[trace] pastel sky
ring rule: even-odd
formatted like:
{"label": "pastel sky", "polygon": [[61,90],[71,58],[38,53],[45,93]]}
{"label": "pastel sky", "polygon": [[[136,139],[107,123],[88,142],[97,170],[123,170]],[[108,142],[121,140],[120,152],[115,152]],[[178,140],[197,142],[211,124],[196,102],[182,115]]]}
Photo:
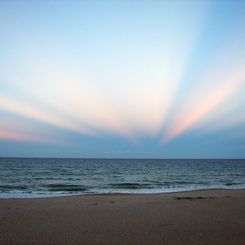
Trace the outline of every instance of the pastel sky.
{"label": "pastel sky", "polygon": [[2,0],[0,4],[0,156],[25,157],[93,157],[118,158],[245,158],[245,1],[238,0],[230,1],[201,0],[171,1],[145,0],[93,1],[26,1]]}

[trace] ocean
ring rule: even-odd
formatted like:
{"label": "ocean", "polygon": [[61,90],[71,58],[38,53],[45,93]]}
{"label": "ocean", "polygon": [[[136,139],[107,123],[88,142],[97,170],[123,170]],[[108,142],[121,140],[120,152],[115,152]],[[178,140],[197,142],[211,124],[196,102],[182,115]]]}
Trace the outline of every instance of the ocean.
{"label": "ocean", "polygon": [[18,158],[0,158],[0,198],[29,198],[59,196],[107,193],[131,193],[140,194],[173,192],[190,190],[216,188],[235,189],[245,188],[245,160],[190,160],[126,159],[74,159]]}

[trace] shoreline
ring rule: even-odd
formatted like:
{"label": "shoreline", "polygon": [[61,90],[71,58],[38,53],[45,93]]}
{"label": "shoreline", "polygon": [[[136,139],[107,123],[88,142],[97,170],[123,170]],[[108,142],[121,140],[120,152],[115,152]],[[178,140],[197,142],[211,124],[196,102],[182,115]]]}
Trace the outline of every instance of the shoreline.
{"label": "shoreline", "polygon": [[44,199],[63,198],[78,197],[97,196],[118,196],[122,195],[123,196],[127,195],[132,196],[136,196],[159,195],[166,195],[180,193],[184,193],[204,191],[204,192],[209,191],[219,191],[225,190],[223,191],[235,190],[233,191],[240,190],[245,190],[245,186],[244,188],[206,188],[185,190],[181,190],[166,192],[140,193],[120,192],[97,193],[88,193],[80,194],[82,193],[74,194],[64,194],[49,196],[26,197],[1,197],[0,195],[0,203],[2,199],[3,200],[22,200],[29,199],[27,200]]}
{"label": "shoreline", "polygon": [[69,244],[73,245],[84,244],[172,244],[182,244],[239,245],[245,244],[245,189],[236,190],[232,189],[207,189],[200,190],[155,194],[123,194],[79,195],[62,197],[44,198],[0,199],[0,228],[1,232],[0,245],[15,245],[19,244],[32,245],[58,245]]}

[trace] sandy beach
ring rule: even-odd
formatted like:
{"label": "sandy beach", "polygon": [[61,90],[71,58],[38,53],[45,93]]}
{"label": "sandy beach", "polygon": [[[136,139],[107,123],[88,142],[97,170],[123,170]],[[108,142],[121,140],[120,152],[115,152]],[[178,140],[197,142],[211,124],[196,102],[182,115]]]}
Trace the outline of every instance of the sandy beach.
{"label": "sandy beach", "polygon": [[245,190],[206,190],[164,194],[140,195],[121,195],[121,194],[77,196],[33,199],[0,199],[0,245],[22,244],[26,245],[31,244],[35,245],[68,244],[164,244],[182,244],[191,245],[208,244],[213,245],[218,244],[222,245],[227,244],[233,245],[240,244],[245,244]]}

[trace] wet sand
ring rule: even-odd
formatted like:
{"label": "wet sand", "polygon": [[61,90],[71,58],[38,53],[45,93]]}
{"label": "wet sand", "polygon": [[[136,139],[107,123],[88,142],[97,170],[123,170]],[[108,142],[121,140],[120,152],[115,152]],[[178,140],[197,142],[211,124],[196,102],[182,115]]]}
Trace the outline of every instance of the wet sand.
{"label": "wet sand", "polygon": [[142,195],[123,195],[119,194],[107,195],[95,195],[32,199],[0,199],[0,245],[24,244],[45,245],[58,244],[56,245],[95,244],[161,244],[192,245],[208,244],[212,245],[219,244],[241,245],[245,244],[245,189],[241,190],[206,190],[164,194]]}

